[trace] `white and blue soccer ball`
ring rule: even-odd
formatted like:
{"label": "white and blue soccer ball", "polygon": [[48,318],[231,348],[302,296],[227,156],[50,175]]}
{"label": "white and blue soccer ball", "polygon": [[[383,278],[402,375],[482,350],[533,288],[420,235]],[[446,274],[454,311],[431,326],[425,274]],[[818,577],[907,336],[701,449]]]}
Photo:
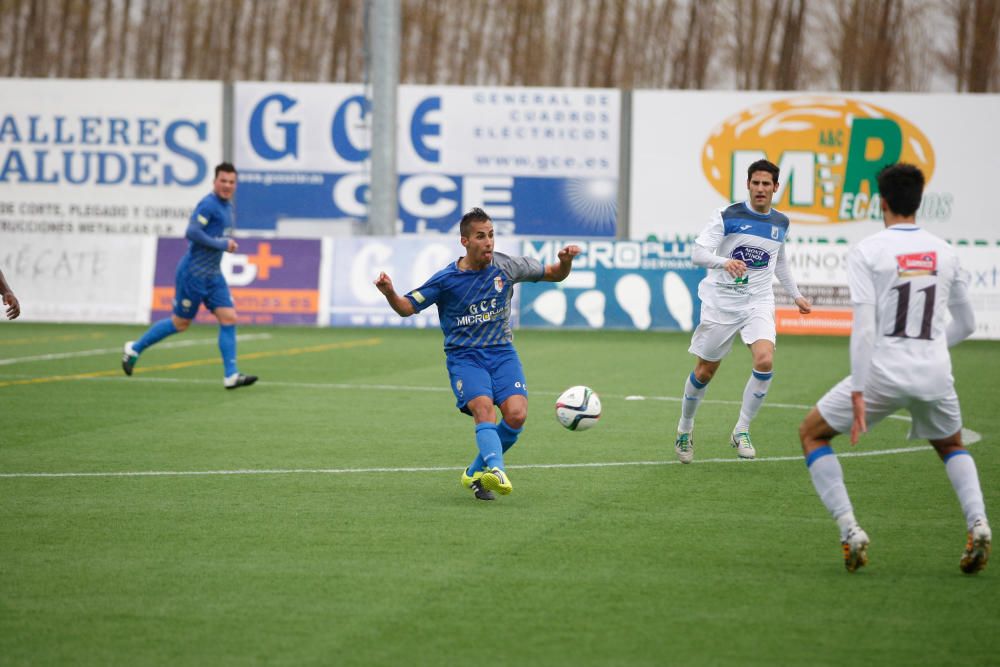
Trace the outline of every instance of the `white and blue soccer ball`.
{"label": "white and blue soccer ball", "polygon": [[570,430],[577,431],[587,430],[596,424],[601,415],[602,407],[598,394],[588,387],[580,385],[571,387],[564,391],[557,399],[555,408],[556,418],[562,426]]}

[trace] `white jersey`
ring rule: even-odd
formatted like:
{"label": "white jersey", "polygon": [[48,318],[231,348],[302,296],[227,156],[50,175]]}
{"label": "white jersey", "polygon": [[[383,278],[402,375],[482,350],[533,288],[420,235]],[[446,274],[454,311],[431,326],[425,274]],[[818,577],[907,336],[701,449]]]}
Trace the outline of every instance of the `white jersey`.
{"label": "white jersey", "polygon": [[784,263],[784,244],[789,228],[788,217],[772,208],[767,214],[756,213],[745,201],[718,208],[713,214],[712,220],[696,239],[697,244],[726,259],[739,259],[745,263],[748,270],[742,278],[735,278],[720,266],[709,268],[707,275],[699,284],[698,293],[702,303],[715,310],[729,312],[745,312],[750,305],[770,305],[773,310],[774,296],[772,284],[779,259]]}
{"label": "white jersey", "polygon": [[960,268],[957,254],[949,244],[914,224],[896,224],[858,243],[848,256],[848,279],[852,303],[874,304],[876,308],[875,339],[869,383],[875,382],[884,387],[894,387],[903,394],[923,400],[932,400],[948,396],[954,390],[950,356],[945,335],[949,308],[957,298],[965,299],[966,289],[954,290],[957,282],[968,284],[968,274]]}

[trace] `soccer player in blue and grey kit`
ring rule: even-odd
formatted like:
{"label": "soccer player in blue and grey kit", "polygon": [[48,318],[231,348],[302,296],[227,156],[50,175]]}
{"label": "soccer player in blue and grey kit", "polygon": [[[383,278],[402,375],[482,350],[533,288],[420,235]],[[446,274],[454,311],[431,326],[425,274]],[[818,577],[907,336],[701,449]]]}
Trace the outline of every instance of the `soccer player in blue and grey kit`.
{"label": "soccer player in blue and grey kit", "polygon": [[145,349],[172,334],[185,331],[190,325],[202,303],[215,315],[220,325],[218,343],[224,366],[224,385],[227,390],[253,384],[258,378],[252,375],[243,375],[238,372],[236,358],[236,331],[237,314],[226,282],[220,267],[223,252],[235,252],[238,244],[231,237],[234,224],[234,210],[232,198],[236,188],[236,168],[228,162],[216,166],[212,193],[204,197],[195,208],[186,232],[190,247],[177,266],[172,316],[154,323],[139,340],[125,343],[122,361],[123,372],[130,376],[140,355]]}
{"label": "soccer player in blue and grey kit", "polygon": [[[460,237],[467,254],[436,273],[423,285],[403,296],[396,294],[390,277],[383,272],[374,283],[396,313],[403,317],[410,316],[436,303],[443,333],[447,368],[458,409],[474,418],[478,455],[461,476],[462,484],[482,500],[494,500],[494,492],[506,495],[512,491],[511,481],[504,471],[503,455],[517,440],[527,416],[527,386],[521,363],[512,343],[513,336],[510,326],[511,302],[514,284],[523,281],[562,281],[570,274],[573,258],[581,252],[579,246],[569,245],[558,252],[558,263],[543,265],[534,258],[509,256],[494,252],[494,231],[491,219],[481,208],[473,208],[460,219]],[[494,405],[499,407],[502,417],[498,422]]]}

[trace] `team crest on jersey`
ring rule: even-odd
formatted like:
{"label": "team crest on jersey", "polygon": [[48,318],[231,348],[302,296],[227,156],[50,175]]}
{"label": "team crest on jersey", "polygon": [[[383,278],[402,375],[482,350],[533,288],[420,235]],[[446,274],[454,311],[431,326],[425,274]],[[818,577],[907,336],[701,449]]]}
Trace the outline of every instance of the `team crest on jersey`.
{"label": "team crest on jersey", "polygon": [[770,254],[765,250],[761,248],[753,246],[740,246],[731,251],[730,258],[741,260],[747,265],[748,269],[764,269],[769,265],[770,259]]}
{"label": "team crest on jersey", "polygon": [[774,240],[779,240],[780,234],[780,228],[776,226],[772,226],[770,232],[771,238]]}
{"label": "team crest on jersey", "polygon": [[502,277],[498,275],[494,279],[494,289],[498,292],[502,292],[504,284]]}
{"label": "team crest on jersey", "polygon": [[937,275],[937,261],[936,252],[920,252],[896,256],[898,277],[908,277],[926,275]]}

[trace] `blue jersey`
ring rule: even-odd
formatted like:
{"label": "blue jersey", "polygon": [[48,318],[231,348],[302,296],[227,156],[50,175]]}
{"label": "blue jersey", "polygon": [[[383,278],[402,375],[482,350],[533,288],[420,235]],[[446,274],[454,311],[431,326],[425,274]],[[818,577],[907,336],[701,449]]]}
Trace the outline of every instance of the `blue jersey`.
{"label": "blue jersey", "polygon": [[183,271],[197,277],[207,277],[221,273],[220,265],[223,252],[228,248],[228,241],[234,226],[234,207],[231,201],[222,199],[213,192],[203,198],[198,204],[192,214],[186,234],[190,247],[179,265],[179,271]]}
{"label": "blue jersey", "polygon": [[544,276],[544,267],[538,260],[526,257],[512,257],[494,252],[492,264],[479,271],[459,269],[457,261],[436,273],[424,284],[405,295],[418,313],[436,302],[446,351],[470,348],[512,347],[513,335],[510,326],[511,303],[514,283],[525,281],[536,282]]}

